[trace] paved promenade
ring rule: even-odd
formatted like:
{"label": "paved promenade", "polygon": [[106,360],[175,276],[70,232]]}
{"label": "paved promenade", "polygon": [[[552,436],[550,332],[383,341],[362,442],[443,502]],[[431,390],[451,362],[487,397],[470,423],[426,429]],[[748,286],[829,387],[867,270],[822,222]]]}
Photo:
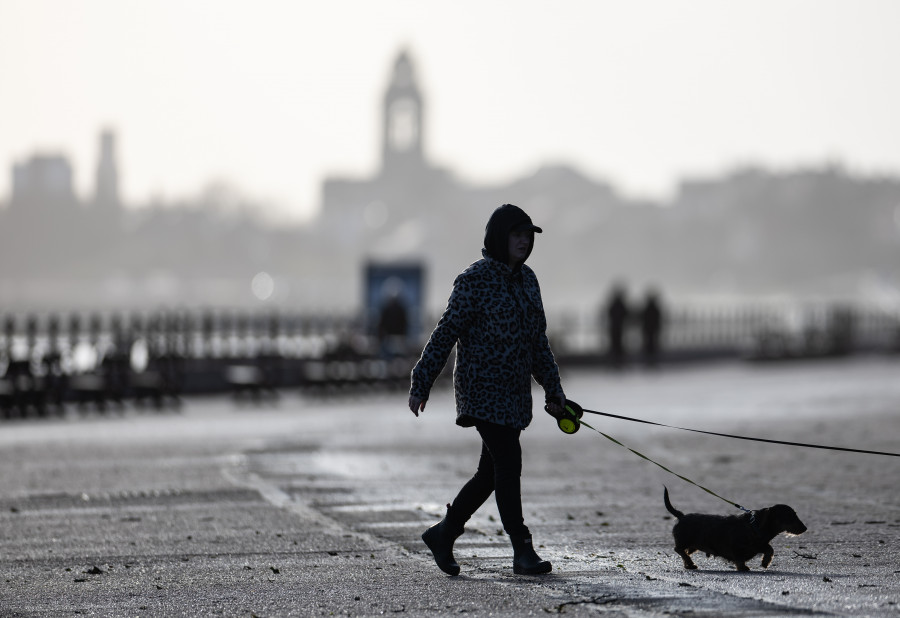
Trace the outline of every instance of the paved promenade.
{"label": "paved promenade", "polygon": [[[540,577],[514,576],[510,549],[493,502],[478,512],[456,547],[463,574],[451,579],[436,569],[419,537],[474,469],[480,447],[474,431],[454,427],[452,393],[435,392],[419,420],[405,408],[405,394],[376,394],[341,400],[311,400],[286,391],[277,404],[257,408],[224,398],[188,399],[180,412],[71,413],[64,419],[0,424],[0,616],[294,616],[463,615],[782,616],[789,615],[894,616],[900,614],[900,459],[745,442],[600,418],[588,421],[624,443],[731,500],[755,509],[782,502],[792,505],[810,530],[802,536],[775,538],[775,559],[767,571],[754,559],[749,573],[738,573],[721,560],[697,556],[698,571],[686,571],[672,550],[671,519],[661,503],[664,483],[681,511],[730,514],[736,509],[586,429],[566,437],[542,411],[523,436],[525,513],[541,555],[554,563],[553,574]],[[760,365],[737,363],[607,373],[582,369],[563,373],[567,394],[587,407],[677,425],[784,440],[900,452],[900,357],[866,357],[843,361]]]}

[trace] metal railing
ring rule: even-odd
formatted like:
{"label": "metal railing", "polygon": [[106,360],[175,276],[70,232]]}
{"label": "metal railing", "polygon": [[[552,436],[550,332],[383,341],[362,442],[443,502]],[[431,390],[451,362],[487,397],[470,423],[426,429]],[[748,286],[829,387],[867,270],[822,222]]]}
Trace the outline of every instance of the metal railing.
{"label": "metal railing", "polygon": [[[406,390],[410,371],[424,342],[423,336],[399,348],[385,346],[368,333],[363,316],[352,314],[309,315],[278,312],[253,313],[223,310],[201,311],[161,311],[140,313],[0,314],[0,416],[52,415],[70,405],[100,409],[150,403],[160,409],[177,406],[183,395],[230,392],[236,397],[254,398],[275,397],[286,388],[312,395],[333,395],[377,389]],[[728,307],[676,306],[665,313],[658,351],[651,360],[643,348],[640,321],[630,319],[623,332],[626,361],[659,363],[726,357],[766,360],[841,356],[861,351],[900,352],[900,312],[876,308],[818,304]],[[599,314],[569,312],[549,316],[551,344],[560,364],[610,364],[607,324]]]}

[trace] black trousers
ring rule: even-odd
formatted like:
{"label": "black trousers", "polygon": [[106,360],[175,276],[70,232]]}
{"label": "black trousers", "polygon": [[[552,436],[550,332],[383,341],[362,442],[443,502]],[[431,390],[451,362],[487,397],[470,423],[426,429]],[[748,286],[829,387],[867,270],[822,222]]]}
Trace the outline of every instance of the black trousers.
{"label": "black trousers", "polygon": [[482,450],[477,470],[473,477],[464,485],[452,503],[450,513],[461,527],[494,492],[504,530],[511,537],[524,537],[530,534],[524,523],[521,499],[522,452],[519,440],[521,430],[482,421],[477,421],[475,426],[482,439]]}

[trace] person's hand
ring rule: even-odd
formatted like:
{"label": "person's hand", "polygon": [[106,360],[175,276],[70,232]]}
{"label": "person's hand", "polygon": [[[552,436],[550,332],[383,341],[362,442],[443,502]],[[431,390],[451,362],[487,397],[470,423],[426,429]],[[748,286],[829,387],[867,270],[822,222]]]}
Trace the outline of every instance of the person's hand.
{"label": "person's hand", "polygon": [[417,418],[420,411],[424,411],[425,406],[427,401],[411,395],[409,398],[408,406]]}
{"label": "person's hand", "polygon": [[549,400],[546,402],[545,409],[550,415],[557,419],[563,418],[565,414],[565,404],[566,398],[564,394],[559,396],[558,400]]}

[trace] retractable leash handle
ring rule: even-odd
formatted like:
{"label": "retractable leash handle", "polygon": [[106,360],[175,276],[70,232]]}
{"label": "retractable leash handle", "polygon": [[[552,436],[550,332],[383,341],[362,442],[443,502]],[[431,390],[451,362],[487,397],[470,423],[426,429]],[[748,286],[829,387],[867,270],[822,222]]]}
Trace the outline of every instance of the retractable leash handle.
{"label": "retractable leash handle", "polygon": [[[577,432],[581,425],[580,420],[584,413],[583,408],[578,404],[572,400],[566,399],[562,414],[556,418],[559,429],[567,434],[573,434]],[[549,414],[550,408],[548,403],[544,408]]]}

